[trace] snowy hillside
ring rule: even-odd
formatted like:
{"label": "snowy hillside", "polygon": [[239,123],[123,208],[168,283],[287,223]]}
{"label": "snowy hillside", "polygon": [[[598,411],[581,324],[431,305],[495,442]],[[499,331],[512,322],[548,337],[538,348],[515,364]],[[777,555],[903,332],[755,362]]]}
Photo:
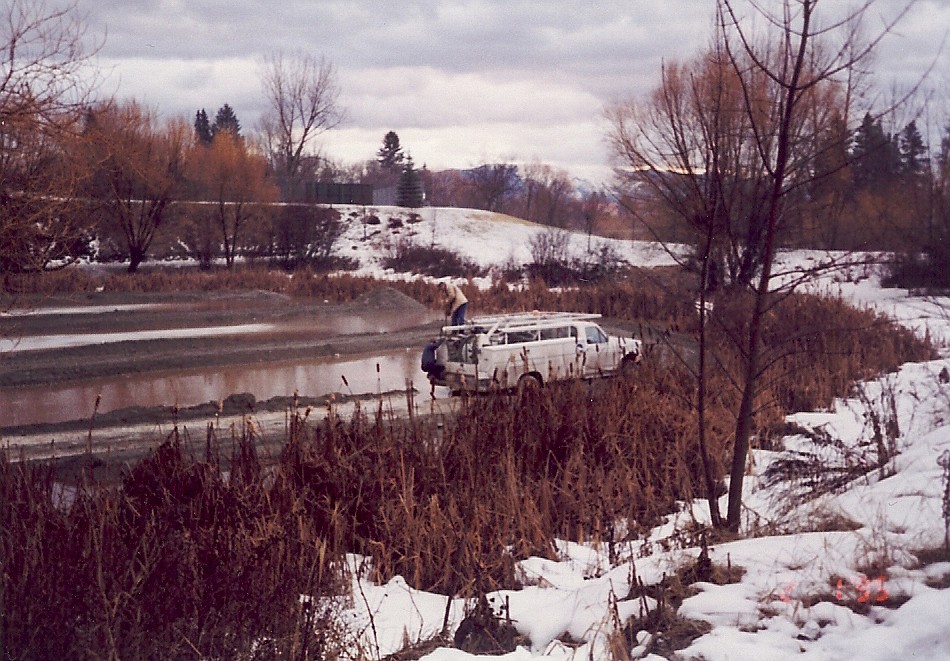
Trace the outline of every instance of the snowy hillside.
{"label": "snowy hillside", "polygon": [[[751,477],[746,482],[744,539],[712,546],[708,552],[714,564],[744,569],[740,582],[723,585],[697,583],[698,594],[684,599],[678,614],[709,623],[711,629],[681,652],[681,657],[720,660],[755,659],[949,659],[950,651],[950,562],[922,561],[916,552],[944,545],[946,506],[944,469],[937,460],[950,458],[950,359],[904,366],[898,373],[859,387],[856,398],[839,401],[831,411],[792,415],[789,421],[801,432],[785,439],[785,452],[754,452]],[[559,562],[534,558],[519,564],[526,589],[493,595],[495,604],[509,603],[511,621],[531,642],[502,659],[611,659],[610,636],[618,624],[652,603],[651,598],[623,601],[635,576],[649,586],[698,558],[699,547],[679,548],[671,541],[679,524],[708,519],[705,503],[681,503],[681,511],[655,530],[646,544],[633,543],[611,564],[607,549],[561,543]],[[398,576],[383,586],[355,578],[351,619],[365,653],[376,659],[439,633],[447,612],[451,631],[462,621],[464,604],[441,596],[414,591]],[[422,221],[411,226],[416,240],[448,247],[486,266],[529,260],[528,239],[543,228],[509,218],[456,209],[424,209]],[[883,290],[873,273],[844,278],[840,273],[816,279],[809,286],[882,311],[946,347],[950,337],[950,300],[917,299],[900,290]],[[895,422],[897,456],[886,469],[854,479],[835,492],[811,499],[800,499],[797,489],[769,472],[778,462],[813,457],[827,464],[854,462],[873,437],[873,425],[882,421]],[[355,223],[338,247],[340,253],[360,258],[363,273],[392,278],[378,266],[385,241],[392,240],[384,224],[374,236]],[[614,241],[621,255],[632,263],[649,266],[672,263],[668,255],[652,244]],[[434,661],[474,658],[458,650],[441,648],[423,657]],[[587,247],[587,235],[573,235],[571,248],[580,255]],[[784,254],[786,265],[809,261],[814,255]],[[642,631],[636,639],[646,644],[650,635]]]}
{"label": "snowy hillside", "polygon": [[[336,254],[357,259],[362,265],[357,274],[384,277],[394,277],[379,264],[391,246],[402,239],[419,245],[446,248],[487,268],[508,263],[523,265],[531,261],[530,242],[532,237],[552,230],[547,227],[502,214],[470,209],[428,207],[418,210],[419,222],[409,223],[409,210],[399,207],[368,207],[340,205],[335,206],[347,224],[347,230],[336,246]],[[607,244],[629,263],[645,266],[658,266],[675,263],[661,246],[649,242],[616,240],[593,236],[590,240],[590,250],[595,251]],[[569,256],[579,258],[588,253],[588,236],[581,232],[570,232],[569,237]],[[364,215],[375,215],[379,220],[378,224],[363,223]],[[391,227],[390,218],[401,220],[398,227]]]}

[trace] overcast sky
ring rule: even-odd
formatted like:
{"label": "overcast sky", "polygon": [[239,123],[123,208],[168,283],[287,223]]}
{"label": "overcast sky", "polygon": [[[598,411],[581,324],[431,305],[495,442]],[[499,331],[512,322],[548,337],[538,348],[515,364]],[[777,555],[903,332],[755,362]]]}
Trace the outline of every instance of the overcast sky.
{"label": "overcast sky", "polygon": [[[386,131],[395,130],[418,166],[425,164],[431,169],[460,168],[502,160],[521,162],[540,161],[595,181],[602,179],[608,167],[602,111],[611,101],[648,91],[656,84],[662,60],[687,59],[710,40],[713,0],[434,0],[418,1],[312,0],[78,0],[92,33],[106,34],[98,62],[108,79],[102,91],[148,103],[164,115],[184,114],[192,120],[197,109],[204,108],[211,117],[224,102],[232,106],[245,129],[255,128],[263,106],[259,70],[263,55],[278,50],[290,55],[297,50],[326,58],[336,66],[347,122],[320,138],[324,154],[348,164],[374,158]],[[921,0],[880,49],[875,70],[883,88],[906,88],[937,58],[931,86],[950,88],[950,57],[940,49],[950,22],[950,0]],[[900,1],[882,0],[871,17],[872,27]]]}

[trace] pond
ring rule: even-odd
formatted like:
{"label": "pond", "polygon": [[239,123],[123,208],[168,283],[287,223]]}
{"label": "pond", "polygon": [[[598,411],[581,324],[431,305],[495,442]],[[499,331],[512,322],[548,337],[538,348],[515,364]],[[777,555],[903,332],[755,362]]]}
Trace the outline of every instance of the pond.
{"label": "pond", "polygon": [[278,364],[207,368],[163,374],[124,375],[72,384],[0,390],[1,427],[88,419],[94,411],[97,397],[101,396],[99,413],[135,406],[144,407],[177,405],[182,408],[211,401],[219,401],[233,394],[251,392],[259,402],[277,396],[289,396],[297,392],[300,396],[317,397],[331,393],[352,394],[374,394],[403,389],[410,383],[419,391],[419,398],[428,398],[429,389],[425,374],[420,367],[420,351],[402,350],[383,355]]}

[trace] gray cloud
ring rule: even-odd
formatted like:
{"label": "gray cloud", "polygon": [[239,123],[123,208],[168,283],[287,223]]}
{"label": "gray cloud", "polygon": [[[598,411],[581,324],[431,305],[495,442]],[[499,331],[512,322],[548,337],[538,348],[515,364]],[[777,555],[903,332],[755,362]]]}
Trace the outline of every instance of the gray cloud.
{"label": "gray cloud", "polygon": [[[709,42],[712,3],[695,0],[611,0],[586,4],[569,0],[425,0],[410,2],[330,0],[265,3],[254,0],[80,0],[93,32],[107,30],[108,36],[100,61],[112,73],[108,81],[120,96],[132,96],[157,106],[164,114],[192,114],[200,106],[212,111],[225,102],[232,104],[245,127],[253,127],[263,107],[257,67],[263,55],[274,50],[303,51],[327,57],[337,68],[350,121],[325,139],[327,155],[349,162],[372,158],[386,130],[395,129],[407,145],[410,137],[432,165],[467,167],[469,159],[509,157],[588,169],[605,166],[599,117],[605,102],[648,90],[655,84],[662,60],[691,57]],[[935,54],[950,18],[949,0],[926,0],[915,7],[895,39],[885,41],[888,69],[907,79]],[[899,0],[884,0],[883,9],[891,11]]]}

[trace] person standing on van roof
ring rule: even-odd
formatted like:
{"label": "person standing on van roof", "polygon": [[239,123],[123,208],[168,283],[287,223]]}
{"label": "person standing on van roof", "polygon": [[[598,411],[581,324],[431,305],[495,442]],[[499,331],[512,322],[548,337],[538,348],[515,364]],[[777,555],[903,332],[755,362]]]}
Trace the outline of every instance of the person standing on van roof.
{"label": "person standing on van roof", "polygon": [[445,307],[445,316],[451,315],[450,326],[462,326],[465,322],[465,315],[467,308],[468,300],[459,287],[452,283],[440,282],[438,286],[440,293],[442,294]]}

